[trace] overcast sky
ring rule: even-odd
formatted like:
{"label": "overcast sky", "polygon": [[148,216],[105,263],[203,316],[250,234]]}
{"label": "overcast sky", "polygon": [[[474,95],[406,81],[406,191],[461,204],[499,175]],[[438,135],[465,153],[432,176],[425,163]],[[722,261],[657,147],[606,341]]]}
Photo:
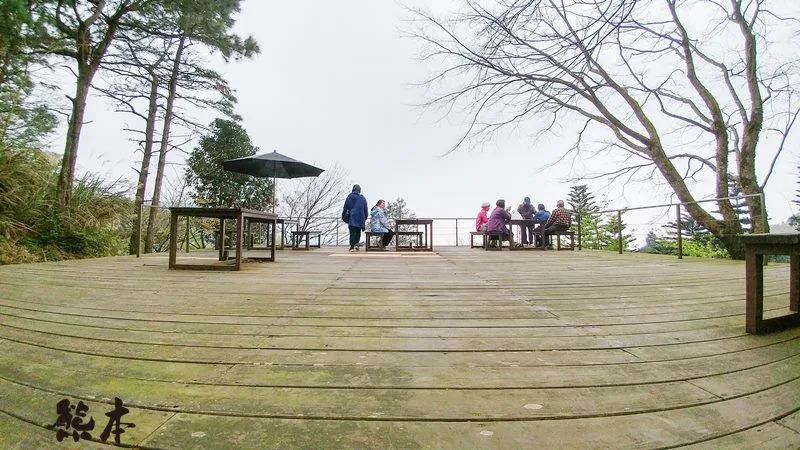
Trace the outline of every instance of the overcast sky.
{"label": "overcast sky", "polygon": [[[504,198],[515,208],[526,195],[552,209],[556,200],[567,197],[569,166],[565,164],[542,171],[541,164],[550,160],[575,139],[568,126],[555,135],[538,142],[523,129],[509,132],[479,149],[466,149],[444,156],[465,129],[464,117],[455,114],[442,120],[441,112],[426,113],[417,106],[431,95],[417,84],[437,69],[419,60],[420,42],[403,36],[410,14],[400,3],[386,0],[342,0],[334,2],[300,2],[245,0],[236,28],[241,35],[252,34],[260,43],[261,53],[256,59],[217,66],[237,91],[239,102],[237,109],[254,144],[266,152],[274,150],[324,168],[336,163],[343,167],[352,181],[360,184],[371,205],[379,198],[391,200],[402,196],[418,217],[474,217],[481,202]],[[106,102],[95,98],[89,106],[78,158],[79,169],[135,179],[133,145],[119,129],[133,119],[111,113]],[[768,209],[773,222],[783,222],[791,213],[797,178],[798,153],[796,133],[787,153],[780,159],[767,189]],[[603,181],[587,182],[600,200],[608,200],[611,209],[669,202],[666,190],[652,190],[643,185],[613,188],[606,194]],[[180,154],[172,153],[172,176],[182,171]],[[418,0],[404,3],[428,8],[434,0]],[[447,10],[451,2],[436,2],[437,11]],[[64,142],[58,136],[53,149],[60,152]],[[291,181],[279,180],[279,189],[290,188]],[[639,224],[640,232],[646,232],[647,225]]]}

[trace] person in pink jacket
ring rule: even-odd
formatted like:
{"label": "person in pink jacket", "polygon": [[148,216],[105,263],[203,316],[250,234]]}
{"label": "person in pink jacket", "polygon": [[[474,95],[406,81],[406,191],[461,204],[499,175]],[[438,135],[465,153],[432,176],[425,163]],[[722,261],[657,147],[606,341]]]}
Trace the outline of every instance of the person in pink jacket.
{"label": "person in pink jacket", "polygon": [[485,232],[487,228],[488,218],[488,213],[490,206],[490,202],[483,202],[481,206],[481,210],[479,212],[477,216],[475,225],[476,231]]}

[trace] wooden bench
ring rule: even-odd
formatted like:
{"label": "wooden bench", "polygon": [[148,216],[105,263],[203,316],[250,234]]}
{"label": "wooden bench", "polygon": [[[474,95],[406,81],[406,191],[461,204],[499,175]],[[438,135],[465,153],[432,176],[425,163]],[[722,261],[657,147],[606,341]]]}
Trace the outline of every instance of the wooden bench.
{"label": "wooden bench", "polygon": [[[317,248],[321,248],[321,231],[305,230],[303,231],[292,231],[291,235],[292,243],[292,250],[308,250],[312,247]],[[316,244],[311,244],[310,240],[316,237]],[[300,244],[301,242],[305,242],[305,246],[301,247]]]}
{"label": "wooden bench", "polygon": [[[502,237],[504,233],[500,231],[487,231],[484,235],[484,249],[488,251],[489,250],[494,250],[501,251],[503,246],[503,242]],[[496,246],[491,246],[492,241],[496,241],[498,245]]]}
{"label": "wooden bench", "polygon": [[[485,248],[486,246],[487,237],[486,236],[486,232],[482,231],[475,231],[470,233],[471,248],[477,248],[481,247]],[[483,241],[482,245],[478,246],[479,245],[475,245],[475,239],[474,241],[475,236],[481,236],[483,240]]]}
{"label": "wooden bench", "polygon": [[[385,251],[386,249],[382,244],[382,240],[385,233],[383,232],[378,232],[367,231],[365,234],[365,252],[374,251]],[[378,244],[373,246],[372,242],[372,238],[378,238]]]}
{"label": "wooden bench", "polygon": [[[570,250],[575,250],[575,231],[566,230],[557,232],[550,235],[551,239],[554,235],[556,239],[556,250]],[[569,247],[566,246],[562,249],[561,246],[561,236],[569,236]],[[538,235],[542,240],[542,245],[544,245],[544,236],[542,235],[542,231],[533,231],[534,238]]]}
{"label": "wooden bench", "polygon": [[[760,334],[800,326],[800,234],[751,234],[740,236],[745,252],[746,316],[745,328],[747,333]],[[789,280],[789,314],[765,319],[763,317],[763,282],[764,278],[763,269],[765,255],[790,255]]]}

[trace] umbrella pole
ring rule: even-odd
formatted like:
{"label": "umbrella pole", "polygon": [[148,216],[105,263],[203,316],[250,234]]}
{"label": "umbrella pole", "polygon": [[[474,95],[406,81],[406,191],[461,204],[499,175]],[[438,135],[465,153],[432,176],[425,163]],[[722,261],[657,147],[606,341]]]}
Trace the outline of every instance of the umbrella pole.
{"label": "umbrella pole", "polygon": [[273,184],[272,203],[272,211],[274,214],[275,210],[275,200],[276,182],[276,178],[274,173],[273,175]]}

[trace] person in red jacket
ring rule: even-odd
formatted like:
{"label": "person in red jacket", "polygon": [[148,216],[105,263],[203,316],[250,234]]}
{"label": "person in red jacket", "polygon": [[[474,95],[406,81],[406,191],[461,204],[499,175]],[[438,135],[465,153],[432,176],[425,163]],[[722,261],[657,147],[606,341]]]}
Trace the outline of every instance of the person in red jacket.
{"label": "person in red jacket", "polygon": [[490,202],[483,202],[481,206],[481,210],[479,212],[477,216],[475,225],[476,231],[481,232],[485,232],[487,228],[488,218],[488,213],[490,206]]}

